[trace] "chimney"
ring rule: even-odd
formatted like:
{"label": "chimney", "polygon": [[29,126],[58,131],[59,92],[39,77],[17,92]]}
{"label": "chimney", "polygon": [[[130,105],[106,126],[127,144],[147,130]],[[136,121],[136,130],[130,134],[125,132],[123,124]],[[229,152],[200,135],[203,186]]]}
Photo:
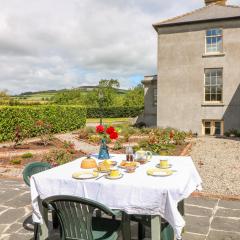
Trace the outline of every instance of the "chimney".
{"label": "chimney", "polygon": [[226,5],[227,0],[205,0],[205,2],[206,6],[214,3],[221,5]]}

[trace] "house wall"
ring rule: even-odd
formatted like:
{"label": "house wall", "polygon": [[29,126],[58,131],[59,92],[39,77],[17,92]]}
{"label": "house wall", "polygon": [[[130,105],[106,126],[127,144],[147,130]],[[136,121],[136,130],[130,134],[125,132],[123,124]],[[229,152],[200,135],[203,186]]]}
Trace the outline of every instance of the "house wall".
{"label": "house wall", "polygon": [[156,126],[157,124],[157,105],[154,105],[154,88],[157,88],[157,77],[156,75],[154,76],[146,76],[143,82],[142,82],[144,85],[144,120],[143,120],[146,124],[148,126]]}
{"label": "house wall", "polygon": [[[200,134],[202,133],[202,119],[217,120],[224,119],[224,132],[232,128],[236,128],[240,129],[240,20],[231,21],[206,23],[192,25],[159,28],[158,33],[158,96],[157,119],[157,126],[162,127],[174,127],[183,130],[191,130]],[[223,103],[215,105],[204,104],[204,68],[223,68]],[[205,33],[206,29],[216,27],[223,28],[223,54],[216,56],[205,56]]]}

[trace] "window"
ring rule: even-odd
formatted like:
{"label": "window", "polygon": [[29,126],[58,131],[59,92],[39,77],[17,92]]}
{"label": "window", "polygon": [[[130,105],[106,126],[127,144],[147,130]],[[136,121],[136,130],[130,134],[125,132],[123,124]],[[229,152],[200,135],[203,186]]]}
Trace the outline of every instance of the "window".
{"label": "window", "polygon": [[222,98],[223,80],[223,70],[221,69],[205,69],[205,81],[204,86],[205,102],[222,102]]}
{"label": "window", "polygon": [[206,121],[205,124],[205,132],[204,130],[205,135],[210,135],[211,133],[211,122]]}
{"label": "window", "polygon": [[153,88],[153,105],[156,106],[157,106],[157,88]]}
{"label": "window", "polygon": [[210,29],[206,31],[206,53],[214,53],[218,52],[221,53],[223,50],[223,36],[222,29]]}
{"label": "window", "polygon": [[203,134],[206,135],[223,135],[223,121],[219,120],[203,120]]}

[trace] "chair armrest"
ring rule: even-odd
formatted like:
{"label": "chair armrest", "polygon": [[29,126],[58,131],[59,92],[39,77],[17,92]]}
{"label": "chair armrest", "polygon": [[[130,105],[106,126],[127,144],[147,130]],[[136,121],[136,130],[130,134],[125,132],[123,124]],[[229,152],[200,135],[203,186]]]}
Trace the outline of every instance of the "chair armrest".
{"label": "chair armrest", "polygon": [[122,211],[120,210],[115,209],[111,209],[112,212],[114,216],[119,217],[123,216],[122,215]]}

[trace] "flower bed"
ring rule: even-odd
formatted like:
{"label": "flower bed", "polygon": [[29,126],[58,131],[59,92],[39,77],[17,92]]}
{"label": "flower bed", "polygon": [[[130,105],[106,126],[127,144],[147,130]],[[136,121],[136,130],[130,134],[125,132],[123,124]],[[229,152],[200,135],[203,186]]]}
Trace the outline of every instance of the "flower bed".
{"label": "flower bed", "polygon": [[[140,129],[124,126],[124,128],[116,128],[118,132],[119,136],[118,140],[113,141],[113,144],[108,141],[108,145],[112,150],[116,150],[120,152],[124,152],[125,147],[130,144],[137,150],[141,148],[152,151],[154,153],[162,155],[171,155],[180,154],[186,145],[186,139],[189,135],[187,133],[168,128],[166,129],[160,129],[156,128],[154,129],[150,128]],[[78,135],[81,140],[85,141],[94,145],[99,145],[102,137],[95,133],[93,128],[86,128],[80,130]],[[102,131],[100,128],[96,131]]]}

